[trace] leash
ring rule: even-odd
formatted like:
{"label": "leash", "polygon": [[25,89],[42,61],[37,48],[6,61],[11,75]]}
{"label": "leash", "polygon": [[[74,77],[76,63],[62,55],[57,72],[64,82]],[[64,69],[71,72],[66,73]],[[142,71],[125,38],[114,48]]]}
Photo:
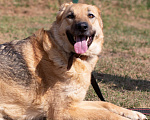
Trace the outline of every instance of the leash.
{"label": "leash", "polygon": [[101,101],[105,101],[105,100],[101,92],[100,87],[99,87],[93,74],[91,74],[91,82],[92,86],[95,91],[97,95],[100,99]]}
{"label": "leash", "polygon": [[148,116],[150,116],[150,108],[129,108],[129,110],[132,110],[140,112]]}

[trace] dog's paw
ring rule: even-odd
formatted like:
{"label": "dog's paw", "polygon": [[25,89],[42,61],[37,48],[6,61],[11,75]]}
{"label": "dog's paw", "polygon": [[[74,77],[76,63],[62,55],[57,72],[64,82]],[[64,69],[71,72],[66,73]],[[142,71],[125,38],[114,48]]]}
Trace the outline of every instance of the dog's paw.
{"label": "dog's paw", "polygon": [[132,110],[132,114],[134,115],[130,116],[131,120],[147,120],[147,117],[143,114],[139,112],[133,111]]}

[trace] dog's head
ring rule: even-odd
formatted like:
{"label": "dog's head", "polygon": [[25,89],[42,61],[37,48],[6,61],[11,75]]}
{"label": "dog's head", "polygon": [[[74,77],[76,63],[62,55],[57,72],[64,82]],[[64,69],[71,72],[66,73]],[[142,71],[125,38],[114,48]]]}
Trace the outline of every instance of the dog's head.
{"label": "dog's head", "polygon": [[102,28],[103,30],[103,25],[100,14],[100,10],[95,6],[84,4],[80,4],[66,3],[61,6],[58,15],[57,13],[57,18],[55,24],[56,26],[57,24],[57,31],[55,30],[57,32],[59,39],[59,44],[63,47],[66,52],[74,52],[78,54],[90,55],[95,54],[97,54],[96,55],[100,53],[103,41],[103,35]]}

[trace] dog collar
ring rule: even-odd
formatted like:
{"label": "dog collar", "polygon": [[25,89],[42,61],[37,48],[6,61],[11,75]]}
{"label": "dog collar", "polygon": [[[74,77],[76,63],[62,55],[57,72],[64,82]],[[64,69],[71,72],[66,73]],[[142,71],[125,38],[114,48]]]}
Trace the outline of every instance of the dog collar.
{"label": "dog collar", "polygon": [[71,54],[68,61],[67,70],[70,70],[73,63],[74,56],[76,58],[80,58],[82,60],[87,60],[88,56],[74,53],[75,52],[71,52]]}

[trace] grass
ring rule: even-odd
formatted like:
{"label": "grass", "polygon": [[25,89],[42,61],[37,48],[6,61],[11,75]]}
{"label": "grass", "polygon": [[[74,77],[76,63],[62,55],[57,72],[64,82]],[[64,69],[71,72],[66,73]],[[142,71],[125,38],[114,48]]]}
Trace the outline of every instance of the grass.
{"label": "grass", "polygon": [[[101,9],[104,28],[105,41],[103,51],[95,69],[94,74],[106,100],[117,105],[128,108],[138,108],[142,107],[150,108],[150,50],[150,7],[149,0],[131,0],[127,3],[126,0],[117,0],[113,1],[109,0],[83,0],[81,1],[90,4],[97,5]],[[20,39],[25,38],[34,33],[38,29],[42,28],[49,29],[50,25],[55,19],[59,6],[58,1],[50,0],[12,0],[8,1],[0,0],[0,15],[0,43],[2,43],[16,39]],[[85,100],[99,100],[97,96],[91,86],[90,87]],[[66,0],[63,0],[64,3]]]}
{"label": "grass", "polygon": [[[50,25],[53,22],[48,18],[50,17],[45,16],[41,17],[37,16],[31,17],[24,16],[20,17],[16,16],[9,16],[3,15],[5,16],[1,16],[0,19],[1,23],[0,21],[0,31],[1,31],[0,33],[4,35],[7,34],[5,35],[10,36],[5,40],[8,41],[16,39],[21,39],[30,35],[31,35],[37,30],[41,28],[49,29]],[[52,16],[54,16],[53,14]]]}

